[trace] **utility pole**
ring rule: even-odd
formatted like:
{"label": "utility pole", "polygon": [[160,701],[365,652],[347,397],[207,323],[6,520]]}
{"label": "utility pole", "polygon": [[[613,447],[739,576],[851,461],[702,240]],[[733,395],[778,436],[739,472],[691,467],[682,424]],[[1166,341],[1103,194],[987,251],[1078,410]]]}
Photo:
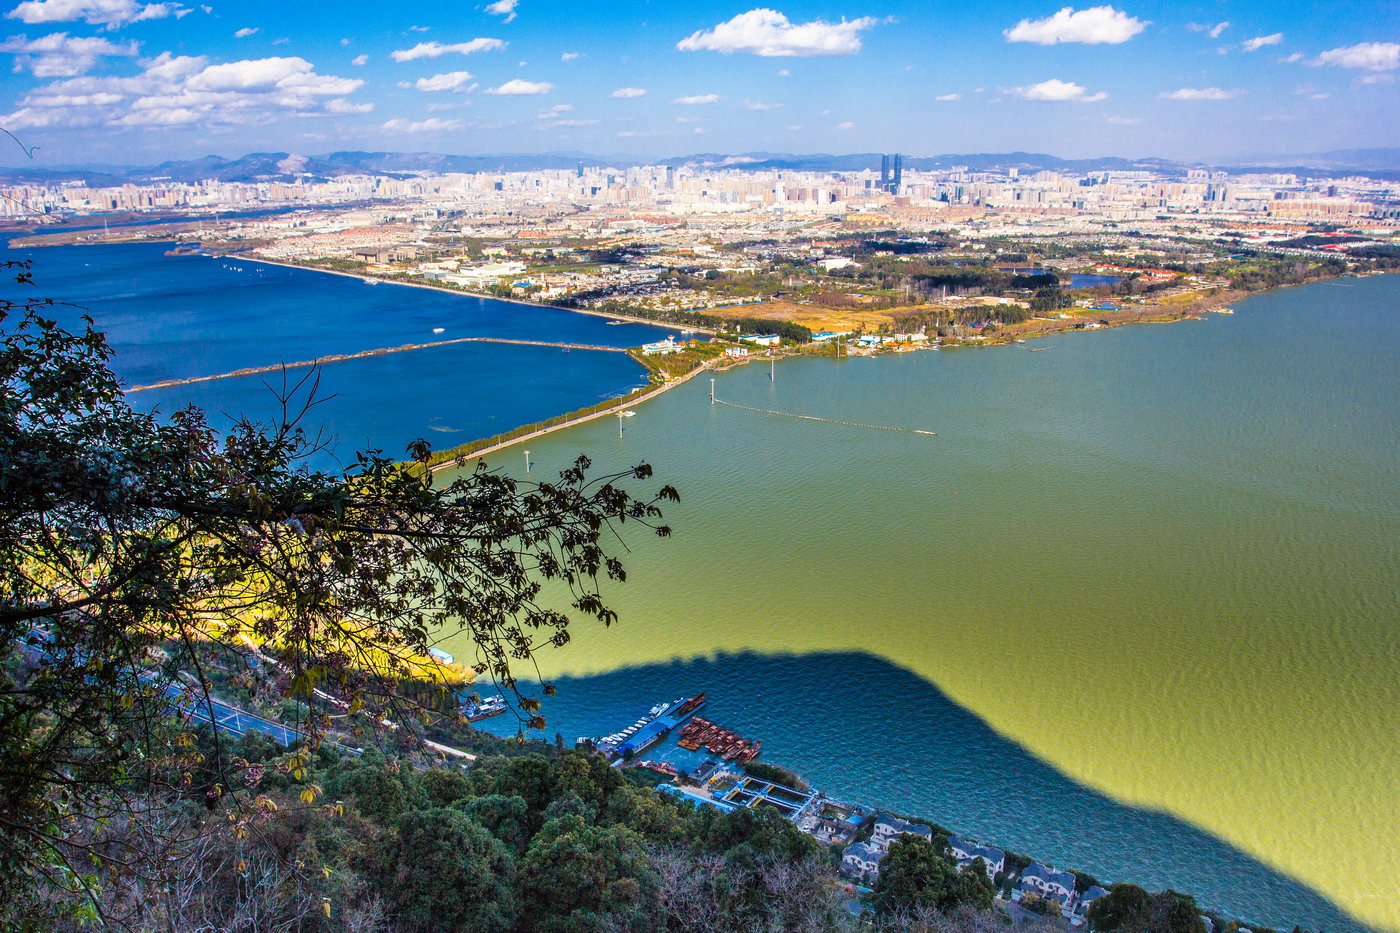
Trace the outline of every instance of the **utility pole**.
{"label": "utility pole", "polygon": [[712,406],[715,402],[715,378],[710,379],[711,384],[711,388],[710,397]]}
{"label": "utility pole", "polygon": [[775,383],[775,357],[770,350],[770,383]]}
{"label": "utility pole", "polygon": [[531,470],[530,453],[528,450],[524,450],[525,463],[527,475],[529,475]]}

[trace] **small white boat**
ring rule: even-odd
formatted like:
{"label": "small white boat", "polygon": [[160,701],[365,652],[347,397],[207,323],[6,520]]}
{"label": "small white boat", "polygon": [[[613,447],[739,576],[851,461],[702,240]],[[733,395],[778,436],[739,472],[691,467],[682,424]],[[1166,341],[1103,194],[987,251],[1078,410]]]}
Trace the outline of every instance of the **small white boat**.
{"label": "small white boat", "polygon": [[443,334],[445,329],[441,327],[437,327],[432,329],[432,333],[437,334]]}

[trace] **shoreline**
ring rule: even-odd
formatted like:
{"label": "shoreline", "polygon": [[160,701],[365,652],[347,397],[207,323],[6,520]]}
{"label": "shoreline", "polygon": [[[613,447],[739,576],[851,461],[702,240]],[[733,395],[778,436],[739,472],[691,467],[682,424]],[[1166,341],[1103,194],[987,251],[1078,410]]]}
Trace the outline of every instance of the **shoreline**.
{"label": "shoreline", "polygon": [[310,265],[301,265],[246,255],[229,253],[216,255],[210,253],[211,258],[233,258],[287,268],[318,272],[366,280],[371,279],[380,283],[431,290],[454,295],[513,304],[536,309],[549,309],[557,311],[600,317],[610,320],[648,325],[680,332],[689,331],[713,335],[717,331],[699,326],[684,327],[629,315],[575,308],[569,308],[512,298],[503,298],[481,293],[418,282],[402,281],[369,273],[356,273]]}
{"label": "shoreline", "polygon": [[479,459],[489,454],[512,447],[518,444],[607,416],[615,416],[620,412],[629,410],[689,381],[701,372],[715,369],[716,361],[704,363],[687,373],[648,391],[629,402],[573,418],[561,423],[540,428],[522,435],[504,440],[426,468],[431,473],[454,468],[465,468],[471,460]]}
{"label": "shoreline", "polygon": [[[691,379],[702,371],[716,369],[726,358],[721,357],[627,403],[608,409],[573,418],[559,424],[540,428],[523,435],[500,442],[428,468],[433,472],[455,466],[465,466],[466,462],[513,446],[524,441],[534,439],[639,405]],[[1159,308],[1146,310],[1097,328],[1108,329],[1139,324],[1169,324],[1189,320],[1205,306],[1219,306],[1291,287],[1301,287],[1331,280],[1338,277],[1329,276],[1306,282],[1253,292],[1231,289],[1226,289],[1219,294],[1192,300],[1181,308],[1168,311]],[[1013,330],[1027,325],[1008,325],[998,331],[997,339],[951,345],[945,348],[1016,346],[1016,340],[1057,335],[1076,331],[1075,324],[1090,320],[1086,317],[1034,321],[1025,323],[1042,325],[1034,329]],[[731,361],[733,368],[761,361],[761,357]],[[876,357],[890,354],[894,351],[880,349],[857,354]],[[799,348],[798,352],[780,354],[778,358],[806,356]]]}

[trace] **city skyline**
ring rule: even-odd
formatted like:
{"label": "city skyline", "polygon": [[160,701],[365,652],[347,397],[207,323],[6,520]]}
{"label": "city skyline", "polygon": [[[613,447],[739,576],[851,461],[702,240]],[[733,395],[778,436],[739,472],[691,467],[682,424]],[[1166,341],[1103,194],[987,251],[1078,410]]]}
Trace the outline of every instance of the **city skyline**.
{"label": "city skyline", "polygon": [[1113,156],[1208,160],[1400,145],[1394,122],[1400,61],[1400,14],[1388,3],[1131,3],[1081,7],[1007,0],[967,10],[901,2],[845,4],[704,4],[662,9],[646,3],[586,5],[507,0],[454,10],[403,14],[383,6],[245,3],[236,8],[127,0],[26,0],[6,5],[3,50],[14,63],[0,107],[0,124],[37,151],[32,163],[17,145],[0,156],[2,164],[140,163],[257,151],[628,152],[642,159],[698,152],[901,152],[912,155],[1027,150],[1071,158]]}

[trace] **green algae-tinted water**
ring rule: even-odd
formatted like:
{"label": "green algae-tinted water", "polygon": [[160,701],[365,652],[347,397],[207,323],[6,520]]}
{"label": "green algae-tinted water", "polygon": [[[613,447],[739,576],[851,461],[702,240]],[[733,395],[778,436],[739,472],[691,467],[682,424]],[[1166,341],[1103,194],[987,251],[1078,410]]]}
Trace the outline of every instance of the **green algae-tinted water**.
{"label": "green algae-tinted water", "polygon": [[[606,704],[589,684],[624,684],[629,668],[646,672],[647,694],[612,698],[619,726],[697,671],[724,683],[726,714],[767,740],[766,755],[798,765],[827,789],[926,814],[964,831],[1113,879],[1175,885],[1216,906],[1270,923],[1338,928],[1342,921],[1308,887],[1372,926],[1400,931],[1400,577],[1400,380],[1400,275],[1330,282],[1257,297],[1203,321],[1064,335],[1026,346],[918,353],[872,359],[783,361],[772,385],[766,367],[749,366],[718,378],[718,396],[754,407],[938,431],[936,438],[800,421],[707,404],[708,380],[697,380],[642,406],[621,442],[611,418],[529,443],[537,471],[553,471],[584,450],[604,469],[646,458],[685,498],[668,512],[678,536],[668,541],[631,537],[630,581],[616,593],[622,620],[609,631],[580,629],[573,644],[546,659],[550,674],[574,676],[553,709],[558,723],[581,723]],[[825,736],[805,713],[815,702],[841,711]],[[965,711],[986,733],[937,726],[952,709]],[[1120,804],[1131,833],[1101,832]],[[767,669],[753,657],[799,655]],[[673,659],[707,659],[699,666],[655,667]],[[520,451],[508,450],[498,462],[514,469]],[[883,663],[833,663],[866,654]]]}

